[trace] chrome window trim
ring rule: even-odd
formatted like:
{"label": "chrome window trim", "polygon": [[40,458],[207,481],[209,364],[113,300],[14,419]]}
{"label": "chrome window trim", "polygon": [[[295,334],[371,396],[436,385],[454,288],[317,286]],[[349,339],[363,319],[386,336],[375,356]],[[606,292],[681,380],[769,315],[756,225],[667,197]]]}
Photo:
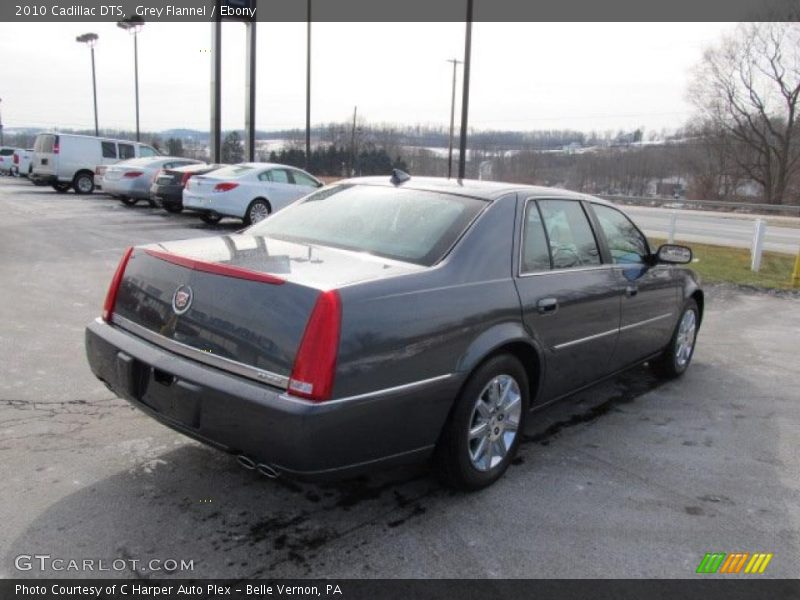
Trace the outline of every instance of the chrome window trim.
{"label": "chrome window trim", "polygon": [[124,317],[117,315],[112,315],[112,323],[137,336],[158,346],[189,359],[253,380],[280,388],[284,390],[288,389],[289,377],[206,352],[171,339],[154,332]]}
{"label": "chrome window trim", "polygon": [[[560,198],[547,196],[532,196],[526,198],[522,213],[519,250],[518,254],[517,277],[522,278],[532,276],[538,276],[551,274],[577,272],[606,269],[621,266],[618,264],[608,263],[604,263],[598,239],[591,219],[582,205],[583,199],[567,197]],[[585,215],[586,219],[596,243],[601,264],[584,267],[567,268],[528,272],[522,272],[523,262],[524,241],[525,231],[525,217],[529,203],[541,200],[561,200],[578,202]],[[546,235],[546,226],[542,218],[542,224]]]}
{"label": "chrome window trim", "polygon": [[320,402],[316,402],[302,398],[294,396],[287,392],[280,395],[280,398],[292,402],[312,406],[325,406],[340,403],[366,399],[389,395],[397,392],[410,390],[440,381],[448,380],[456,375],[454,373],[450,373],[391,387],[355,395],[338,398]]}

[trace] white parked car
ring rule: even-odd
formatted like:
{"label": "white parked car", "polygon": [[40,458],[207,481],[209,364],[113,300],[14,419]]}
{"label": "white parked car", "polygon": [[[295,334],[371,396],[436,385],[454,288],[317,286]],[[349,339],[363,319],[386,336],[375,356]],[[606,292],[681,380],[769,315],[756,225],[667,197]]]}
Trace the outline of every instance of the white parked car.
{"label": "white parked car", "polygon": [[270,163],[240,163],[189,179],[183,193],[183,209],[199,212],[205,222],[214,223],[226,216],[240,218],[248,225],[259,221],[322,186],[321,182],[305,171],[285,165]]}
{"label": "white parked car", "polygon": [[118,161],[140,157],[155,157],[160,155],[153,147],[138,142],[60,133],[42,133],[37,136],[35,143],[31,179],[35,182],[52,186],[58,192],[66,192],[71,189],[80,194],[89,194],[95,190],[94,171],[97,166],[117,163]]}
{"label": "white parked car", "polygon": [[33,149],[15,149],[12,160],[11,174],[20,177],[27,177],[31,174],[32,164]]}
{"label": "white parked car", "polygon": [[10,175],[13,162],[13,156],[15,148],[6,146],[2,146],[0,149],[0,175]]}
{"label": "white parked car", "polygon": [[153,207],[155,203],[150,200],[150,188],[153,181],[160,170],[201,163],[197,160],[178,157],[159,156],[155,158],[140,158],[123,161],[114,165],[106,167],[100,182],[103,192],[119,199],[126,205],[131,206],[135,204],[140,200],[147,200]]}

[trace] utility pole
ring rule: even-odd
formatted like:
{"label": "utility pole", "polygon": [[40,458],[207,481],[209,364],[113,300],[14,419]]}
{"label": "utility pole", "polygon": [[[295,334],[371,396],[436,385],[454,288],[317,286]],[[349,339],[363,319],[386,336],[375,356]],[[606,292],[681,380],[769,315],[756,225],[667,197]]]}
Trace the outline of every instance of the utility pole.
{"label": "utility pole", "polygon": [[309,170],[311,150],[311,18],[312,0],[307,0],[307,53],[306,76],[306,111],[305,168]]}
{"label": "utility pole", "polygon": [[[3,134],[2,113],[0,111],[0,145],[3,145],[4,141]],[[2,101],[2,99],[0,99],[0,104]]]}
{"label": "utility pole", "polygon": [[463,88],[461,114],[460,155],[459,156],[459,179],[463,179],[465,175],[466,149],[467,143],[468,116],[469,100],[469,84],[471,57],[471,37],[473,10],[473,0],[467,0],[466,30],[465,37],[464,69],[463,78]]}
{"label": "utility pole", "polygon": [[456,73],[458,64],[463,64],[463,62],[453,58],[446,61],[453,63],[452,89],[451,100],[450,125],[449,134],[448,157],[448,179],[451,178],[452,172],[453,143],[454,127],[455,96],[456,88]]}
{"label": "utility pole", "polygon": [[353,176],[354,169],[355,165],[356,155],[355,139],[356,127],[357,109],[357,105],[354,108],[353,120],[351,134],[351,159],[350,172],[347,177]]}
{"label": "utility pole", "polygon": [[136,122],[136,140],[140,141],[139,97],[138,60],[138,34],[144,26],[144,18],[134,15],[117,22],[117,26],[132,35],[134,40],[134,64],[135,86],[135,100]]}

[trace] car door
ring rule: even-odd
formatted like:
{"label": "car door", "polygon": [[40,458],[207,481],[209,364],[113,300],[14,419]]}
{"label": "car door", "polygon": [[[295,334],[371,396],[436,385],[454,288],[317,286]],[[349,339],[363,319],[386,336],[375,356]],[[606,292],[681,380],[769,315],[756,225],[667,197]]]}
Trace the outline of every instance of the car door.
{"label": "car door", "polygon": [[609,360],[616,344],[620,317],[620,288],[611,265],[603,263],[602,255],[583,202],[575,199],[529,199],[524,200],[518,212],[522,217],[516,284],[520,297],[525,326],[541,346],[545,359],[543,391],[536,403],[542,403],[564,395],[607,374],[610,368]]}
{"label": "car door", "polygon": [[613,359],[614,369],[622,368],[650,356],[664,348],[670,339],[677,317],[678,287],[673,268],[663,264],[655,264],[651,261],[649,245],[645,236],[625,214],[613,207],[590,202],[590,209],[600,235],[601,241],[605,245],[613,263],[618,286],[622,293],[620,333]]}
{"label": "car door", "polygon": [[272,212],[282,209],[297,198],[297,191],[296,187],[292,182],[288,170],[280,168],[272,168],[262,172],[258,175],[258,179],[266,184],[267,196],[272,208]]}

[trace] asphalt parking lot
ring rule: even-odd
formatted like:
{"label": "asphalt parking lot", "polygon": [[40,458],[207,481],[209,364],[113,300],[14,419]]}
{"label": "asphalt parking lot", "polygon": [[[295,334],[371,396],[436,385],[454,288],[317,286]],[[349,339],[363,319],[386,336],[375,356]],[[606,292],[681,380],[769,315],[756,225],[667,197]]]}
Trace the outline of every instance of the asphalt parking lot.
{"label": "asphalt parking lot", "polygon": [[[83,327],[99,314],[106,288],[123,249],[128,245],[236,231],[242,224],[231,220],[211,228],[190,215],[172,215],[141,206],[129,208],[102,196],[63,195],[19,181],[0,177],[0,477],[3,487],[0,577],[37,577],[55,573],[15,569],[15,556],[45,554],[66,559],[192,560],[194,571],[168,574],[139,568],[107,572],[102,576],[263,577],[692,577],[705,552],[769,552],[775,555],[763,577],[796,577],[800,570],[800,343],[800,299],[721,287],[709,288],[706,315],[692,367],[681,380],[661,384],[643,366],[531,417],[519,458],[498,485],[476,494],[456,494],[442,489],[423,467],[397,470],[346,482],[321,485],[269,480],[239,467],[234,459],[175,434],[113,396],[90,373],[83,351]],[[87,577],[100,573],[69,571],[57,575]]]}

